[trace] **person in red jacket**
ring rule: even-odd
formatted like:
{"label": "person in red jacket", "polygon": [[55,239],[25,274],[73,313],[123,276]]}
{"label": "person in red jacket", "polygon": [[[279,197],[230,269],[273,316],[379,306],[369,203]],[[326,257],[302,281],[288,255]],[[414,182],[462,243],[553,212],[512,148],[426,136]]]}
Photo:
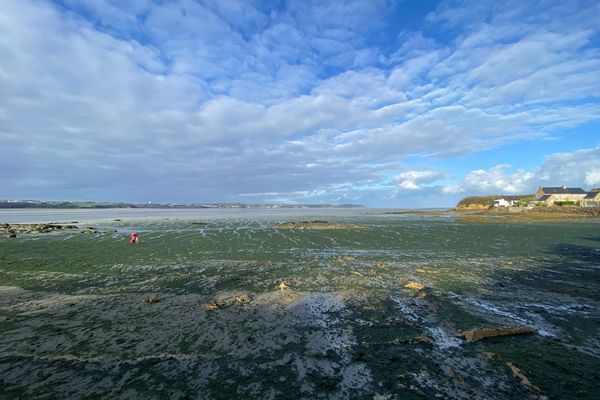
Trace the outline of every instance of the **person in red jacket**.
{"label": "person in red jacket", "polygon": [[138,243],[139,241],[139,237],[137,233],[135,232],[134,232],[130,234],[130,238],[129,243]]}

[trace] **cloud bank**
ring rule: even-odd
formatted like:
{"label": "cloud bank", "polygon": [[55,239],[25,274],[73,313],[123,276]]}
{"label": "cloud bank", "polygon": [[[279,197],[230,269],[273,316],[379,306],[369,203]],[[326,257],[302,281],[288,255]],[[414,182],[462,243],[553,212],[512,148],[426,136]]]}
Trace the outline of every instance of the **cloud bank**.
{"label": "cloud bank", "polygon": [[600,6],[594,2],[509,2],[499,8],[495,2],[479,2],[477,7],[459,2],[443,2],[421,17],[418,29],[398,24],[397,15],[411,12],[403,2],[355,1],[325,4],[309,1],[268,2],[190,1],[147,2],[6,0],[0,20],[0,169],[1,197],[23,197],[139,201],[230,201],[355,202],[378,206],[452,203],[458,194],[470,191],[524,192],[537,183],[561,181],[592,186],[598,184],[598,147],[547,156],[537,171],[511,170],[508,159],[488,169],[477,168],[455,171],[445,161],[522,142],[554,139],[565,131],[599,121],[600,57],[596,16],[600,14]]}

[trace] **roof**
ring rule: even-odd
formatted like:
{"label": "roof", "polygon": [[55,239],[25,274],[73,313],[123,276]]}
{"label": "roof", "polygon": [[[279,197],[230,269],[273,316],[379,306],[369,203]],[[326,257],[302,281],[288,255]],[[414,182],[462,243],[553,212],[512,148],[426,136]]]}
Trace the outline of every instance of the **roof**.
{"label": "roof", "polygon": [[587,192],[586,197],[585,195],[585,199],[593,199],[597,196],[600,195],[600,192]]}
{"label": "roof", "polygon": [[540,201],[545,201],[550,198],[551,195],[544,195],[542,196],[536,200]]}
{"label": "roof", "polygon": [[493,201],[499,201],[503,200],[508,201],[519,201],[520,199],[520,197],[518,196],[500,196]]}
{"label": "roof", "polygon": [[541,187],[540,189],[546,194],[586,194],[587,192],[580,188],[571,188],[563,186],[561,187]]}

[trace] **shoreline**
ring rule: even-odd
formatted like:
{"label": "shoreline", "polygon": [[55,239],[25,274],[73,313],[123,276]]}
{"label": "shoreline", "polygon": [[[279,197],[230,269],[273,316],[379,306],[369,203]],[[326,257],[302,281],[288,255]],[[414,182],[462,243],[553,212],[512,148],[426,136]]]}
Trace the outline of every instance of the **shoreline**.
{"label": "shoreline", "polygon": [[74,224],[111,224],[117,222],[127,224],[156,221],[194,221],[240,219],[279,222],[292,222],[312,220],[326,220],[331,223],[343,222],[349,218],[383,218],[393,220],[428,218],[455,219],[470,222],[549,222],[572,221],[591,222],[600,221],[600,207],[556,207],[527,209],[514,207],[510,209],[442,209],[438,208],[422,209],[329,209],[284,209],[208,210],[134,210],[117,209],[87,210],[23,209],[19,211],[11,210],[0,210],[0,224]]}
{"label": "shoreline", "polygon": [[600,207],[549,207],[547,208],[537,208],[529,209],[521,208],[472,210],[457,209],[451,210],[458,218],[472,222],[490,222],[499,221],[522,222],[532,222],[537,221],[542,222],[583,220],[584,221],[600,221]]}
{"label": "shoreline", "polygon": [[372,208],[352,209],[348,208],[292,209],[271,209],[267,208],[261,209],[124,209],[120,208],[110,209],[51,209],[34,208],[30,209],[0,209],[0,223],[30,223],[50,223],[59,221],[64,222],[78,221],[82,223],[92,224],[113,222],[114,219],[120,219],[124,222],[172,220],[191,221],[208,219],[212,220],[235,219],[275,220],[316,219],[332,218],[336,220],[352,217],[384,217],[388,212],[406,214],[423,214],[447,212],[449,208],[444,209],[434,208],[430,209]]}

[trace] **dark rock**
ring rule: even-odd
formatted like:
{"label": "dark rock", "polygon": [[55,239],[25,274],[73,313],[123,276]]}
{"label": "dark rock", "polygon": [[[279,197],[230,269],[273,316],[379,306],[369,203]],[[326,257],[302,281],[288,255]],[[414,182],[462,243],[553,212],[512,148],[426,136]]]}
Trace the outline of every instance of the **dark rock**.
{"label": "dark rock", "polygon": [[153,304],[160,302],[161,300],[163,300],[156,296],[152,296],[145,298],[144,302],[146,303]]}
{"label": "dark rock", "polygon": [[404,339],[397,339],[392,342],[395,344],[425,344],[429,345],[433,344],[433,342],[428,336],[424,335],[420,335],[420,336],[412,338]]}

